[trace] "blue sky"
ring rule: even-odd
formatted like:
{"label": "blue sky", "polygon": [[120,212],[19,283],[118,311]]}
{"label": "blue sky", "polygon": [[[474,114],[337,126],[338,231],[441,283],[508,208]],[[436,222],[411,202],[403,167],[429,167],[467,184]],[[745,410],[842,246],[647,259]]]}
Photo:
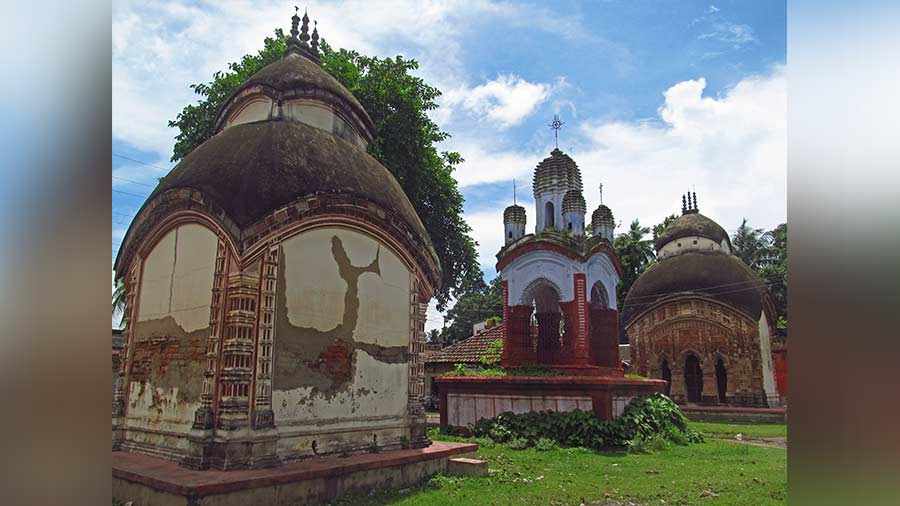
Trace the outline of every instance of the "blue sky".
{"label": "blue sky", "polygon": [[[786,220],[785,85],[786,9],[783,1],[700,2],[682,1],[502,2],[415,2],[398,0],[385,2],[344,1],[308,3],[309,12],[329,44],[379,56],[403,55],[420,61],[420,75],[445,93],[433,118],[453,136],[443,147],[459,151],[466,160],[456,174],[466,201],[466,216],[479,243],[480,260],[488,280],[494,276],[493,257],[502,242],[502,209],[512,201],[512,179],[517,179],[519,201],[527,207],[530,230],[534,222],[530,186],[532,169],[553,147],[553,133],[547,126],[556,112],[566,124],[560,133],[560,144],[581,166],[589,212],[599,204],[599,183],[604,183],[604,198],[624,230],[635,217],[647,226],[680,209],[680,194],[693,186],[698,194],[701,211],[732,231],[745,216],[754,226],[770,228]],[[212,73],[261,46],[261,39],[277,27],[289,28],[293,3],[248,1],[152,3],[125,1],[113,5],[113,177],[112,256],[133,216],[157,180],[169,170],[174,131],[165,124],[194,99],[188,85],[210,79]],[[440,326],[440,315],[431,310],[427,328]]]}

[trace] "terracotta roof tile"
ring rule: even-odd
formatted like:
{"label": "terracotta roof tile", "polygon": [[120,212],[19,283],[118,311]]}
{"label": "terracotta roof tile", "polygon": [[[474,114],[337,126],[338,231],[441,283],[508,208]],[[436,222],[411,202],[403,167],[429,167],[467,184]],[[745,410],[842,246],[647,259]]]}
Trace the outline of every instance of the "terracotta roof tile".
{"label": "terracotta roof tile", "polygon": [[504,324],[502,323],[473,336],[471,336],[445,348],[426,359],[426,363],[480,363],[489,343],[494,340],[503,339],[504,330]]}

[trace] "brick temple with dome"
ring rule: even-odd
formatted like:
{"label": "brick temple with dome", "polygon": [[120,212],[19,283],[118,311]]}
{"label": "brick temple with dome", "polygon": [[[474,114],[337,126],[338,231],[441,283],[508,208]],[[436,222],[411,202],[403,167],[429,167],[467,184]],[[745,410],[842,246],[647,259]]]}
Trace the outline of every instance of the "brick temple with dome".
{"label": "brick temple with dome", "polygon": [[447,468],[449,456],[475,451],[476,444],[432,443],[427,436],[423,394],[424,323],[427,306],[440,281],[440,263],[418,215],[395,177],[365,150],[376,134],[371,118],[353,95],[321,67],[315,29],[310,37],[307,15],[295,17],[284,55],[249,78],[221,106],[212,136],[190,153],[162,179],[130,224],[114,264],[116,278],[125,280],[127,308],[112,414],[114,498],[139,504],[175,501],[171,496],[187,497],[194,504],[243,504],[264,504],[275,491],[292,504],[331,500],[344,490],[406,484]]}
{"label": "brick temple with dome", "polygon": [[783,401],[776,384],[771,345],[777,318],[771,293],[760,277],[734,254],[729,236],[719,224],[699,212],[696,194],[682,196],[682,215],[671,223],[655,241],[658,261],[641,274],[632,286],[625,300],[622,318],[631,346],[631,370],[642,375],[668,381],[667,392],[678,403],[768,408],[781,406]]}

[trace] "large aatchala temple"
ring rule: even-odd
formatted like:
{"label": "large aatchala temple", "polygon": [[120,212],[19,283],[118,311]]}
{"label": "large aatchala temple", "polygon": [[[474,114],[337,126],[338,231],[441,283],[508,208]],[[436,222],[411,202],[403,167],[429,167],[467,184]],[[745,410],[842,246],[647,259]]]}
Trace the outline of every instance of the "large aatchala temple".
{"label": "large aatchala temple", "polygon": [[622,318],[631,346],[631,368],[639,374],[668,381],[667,393],[677,402],[762,407],[776,407],[782,403],[775,381],[771,343],[777,317],[771,294],[759,276],[734,254],[729,236],[721,226],[699,212],[695,194],[682,197],[682,215],[668,226],[655,242],[658,260],[635,281],[626,297]]}
{"label": "large aatchala temple", "polygon": [[255,73],[224,103],[216,119],[214,135],[188,155],[161,181],[131,223],[115,263],[116,276],[126,284],[127,309],[123,357],[113,405],[113,449],[164,457],[188,467],[225,469],[267,466],[315,455],[346,453],[371,448],[427,447],[422,393],[425,310],[440,280],[439,261],[419,217],[395,178],[365,150],[374,135],[373,121],[353,95],[319,65],[317,31],[309,37],[307,16],[299,32],[297,15],[284,57]]}

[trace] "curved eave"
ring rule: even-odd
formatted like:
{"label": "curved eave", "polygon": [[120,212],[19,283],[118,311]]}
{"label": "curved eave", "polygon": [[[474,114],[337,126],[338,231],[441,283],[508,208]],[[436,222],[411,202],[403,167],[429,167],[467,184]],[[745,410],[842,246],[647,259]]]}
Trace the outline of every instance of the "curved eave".
{"label": "curved eave", "polygon": [[336,109],[337,113],[349,120],[349,124],[363,126],[358,133],[367,143],[371,143],[374,139],[376,129],[375,125],[363,107],[356,101],[351,102],[338,95],[327,90],[311,86],[302,88],[281,89],[261,83],[257,83],[243,86],[234,92],[224,103],[216,117],[214,124],[214,132],[219,133],[224,129],[226,120],[235,108],[239,104],[246,98],[261,95],[266,96],[275,102],[301,98],[315,99],[331,105]]}
{"label": "curved eave", "polygon": [[[759,317],[751,314],[744,309],[720,300],[709,294],[701,292],[689,291],[683,291],[666,295],[656,300],[636,314],[631,316],[628,320],[623,319],[622,324],[626,331],[636,322],[640,320],[645,316],[663,305],[675,302],[687,300],[701,300],[724,307],[745,317],[749,320],[755,323]],[[698,315],[690,315],[683,317],[687,319],[697,319]],[[624,305],[628,305],[627,299]]]}
{"label": "curved eave", "polygon": [[[569,244],[561,244],[556,241],[549,240],[540,236],[528,235],[504,247],[497,255],[498,260],[495,268],[499,272],[516,259],[526,254],[536,251],[550,251],[582,263],[586,262],[592,257],[598,254],[604,254],[611,260],[620,278],[624,273],[623,268],[613,248],[605,240],[601,240],[591,246],[591,239],[582,244],[573,241]],[[583,246],[589,246],[586,251]]]}

